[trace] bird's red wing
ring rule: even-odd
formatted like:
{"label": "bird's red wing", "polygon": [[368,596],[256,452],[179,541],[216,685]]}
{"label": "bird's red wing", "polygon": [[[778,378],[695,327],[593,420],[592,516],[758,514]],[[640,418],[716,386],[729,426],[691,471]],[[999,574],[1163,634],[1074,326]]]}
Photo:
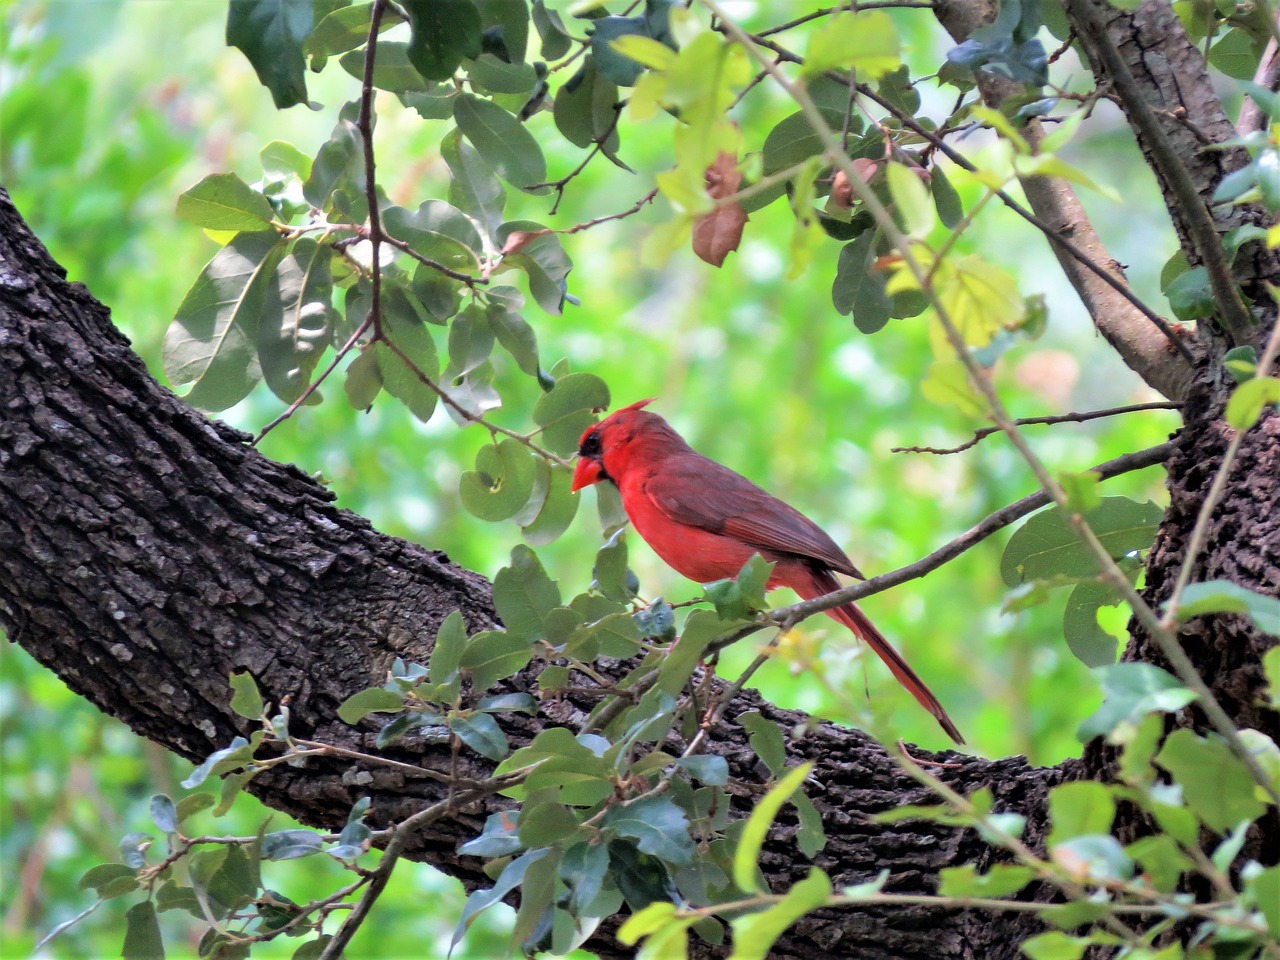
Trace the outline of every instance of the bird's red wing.
{"label": "bird's red wing", "polygon": [[665,461],[658,475],[645,484],[645,491],[655,508],[675,522],[737,539],[765,555],[790,555],[815,560],[831,569],[861,579],[865,579],[837,544],[812,520],[734,471],[700,455],[687,456]]}

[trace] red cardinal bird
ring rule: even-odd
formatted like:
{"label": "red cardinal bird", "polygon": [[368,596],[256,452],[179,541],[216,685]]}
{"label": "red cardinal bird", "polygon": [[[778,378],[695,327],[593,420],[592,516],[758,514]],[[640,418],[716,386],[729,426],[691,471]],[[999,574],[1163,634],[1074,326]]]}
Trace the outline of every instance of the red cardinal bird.
{"label": "red cardinal bird", "polygon": [[[660,415],[642,410],[653,398],[624,407],[583,432],[571,489],[576,490],[608,479],[618,487],[626,514],[639,534],[667,564],[683,575],[701,583],[736,576],[749,558],[757,553],[776,564],[767,587],[788,586],[804,599],[818,598],[840,587],[834,572],[865,579],[835,542],[810,519],[732,470],[695,452]],[[896,677],[957,744],[964,744],[963,738],[935,696],[855,604],[850,603],[826,612],[870,646]]]}

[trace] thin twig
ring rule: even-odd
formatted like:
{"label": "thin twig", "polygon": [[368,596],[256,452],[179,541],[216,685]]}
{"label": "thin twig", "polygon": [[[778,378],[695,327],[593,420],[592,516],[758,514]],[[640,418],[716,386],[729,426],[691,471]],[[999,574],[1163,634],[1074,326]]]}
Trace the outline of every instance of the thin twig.
{"label": "thin twig", "polygon": [[[1176,401],[1158,401],[1078,413],[1074,412],[1061,415],[1039,417],[1021,418],[1013,422],[1018,426],[1062,423],[1067,422],[1084,422],[1105,417],[1133,412],[1163,409],[1180,409],[1183,403]],[[997,427],[984,427],[975,431],[971,439],[960,445],[949,448],[939,448],[924,446],[896,447],[890,449],[894,453],[928,453],[938,455],[948,455],[962,452],[971,448],[987,437],[1002,431]]]}
{"label": "thin twig", "polygon": [[373,114],[376,95],[374,84],[374,74],[376,59],[376,47],[382,19],[387,8],[387,0],[374,0],[370,14],[371,19],[364,57],[362,85],[357,125],[361,134],[369,223],[368,236],[371,246],[371,262],[370,266],[372,289],[369,317],[375,339],[382,338],[381,297],[381,268],[380,261],[381,245],[385,238],[382,227],[378,196],[376,188],[376,167],[373,142]]}
{"label": "thin twig", "polygon": [[314,378],[301,395],[284,411],[263,427],[249,444],[255,447],[269,432],[294,415],[309,398],[327,379],[346,355],[353,349],[358,341],[368,330],[372,322],[372,317],[367,315],[357,329],[336,353],[332,361],[320,375]]}

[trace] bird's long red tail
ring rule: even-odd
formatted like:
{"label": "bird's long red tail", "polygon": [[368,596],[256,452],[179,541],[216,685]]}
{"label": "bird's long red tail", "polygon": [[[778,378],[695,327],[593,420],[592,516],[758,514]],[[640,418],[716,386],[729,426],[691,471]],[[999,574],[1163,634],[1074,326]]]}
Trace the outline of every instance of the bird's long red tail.
{"label": "bird's long red tail", "polygon": [[[935,717],[944,731],[958,744],[965,744],[964,739],[940,703],[924,682],[855,604],[850,603],[826,612],[830,616],[845,625],[878,655],[905,689],[931,714]],[[789,584],[804,599],[815,599],[837,589],[840,585],[830,573],[810,569],[808,583]]]}

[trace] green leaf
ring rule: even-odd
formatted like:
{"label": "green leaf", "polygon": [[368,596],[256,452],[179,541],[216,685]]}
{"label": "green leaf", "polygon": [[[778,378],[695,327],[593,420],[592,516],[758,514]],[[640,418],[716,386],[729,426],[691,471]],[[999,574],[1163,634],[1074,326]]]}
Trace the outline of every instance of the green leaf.
{"label": "green leaf", "polygon": [[[1034,514],[1010,539],[1001,558],[1001,574],[1008,587],[1057,575],[1085,577],[1097,574],[1097,561],[1056,507]],[[1085,514],[1084,519],[1114,560],[1132,552],[1148,548],[1152,543],[1163,511],[1153,502],[1140,503],[1123,497],[1108,497],[1096,508]]]}
{"label": "green leaf", "polygon": [[600,75],[594,57],[587,55],[577,73],[559,89],[556,95],[553,107],[554,120],[558,129],[567,140],[579,147],[586,148],[601,142],[605,151],[616,151],[619,142],[616,119],[617,115],[618,87]]}
{"label": "green leaf", "polygon": [[1254,796],[1254,781],[1248,770],[1221,740],[1202,738],[1186,728],[1172,732],[1154,761],[1169,772],[1181,787],[1187,803],[1205,825],[1219,834],[1223,834],[1243,821],[1253,821],[1265,811],[1265,805]]}
{"label": "green leaf", "polygon": [[545,182],[547,174],[546,162],[538,142],[515,116],[495,103],[465,93],[456,99],[454,105],[454,118],[462,134],[495,173],[505,181],[520,190],[539,194],[547,192],[548,187],[528,188]]}
{"label": "green leaf", "polygon": [[165,337],[163,356],[165,373],[174,385],[192,384],[184,399],[193,405],[208,410],[223,410],[247,396],[262,376],[257,353],[258,322],[268,281],[285,250],[285,242],[273,233],[239,233],[206,266],[184,298]]}
{"label": "green leaf", "polygon": [[796,836],[797,845],[805,856],[811,859],[825,847],[827,839],[820,814],[811,800],[802,791],[792,795],[791,801],[796,810],[799,824]]}
{"label": "green leaf", "polygon": [[200,792],[188,795],[177,802],[177,819],[180,824],[184,822],[192,816],[214,805],[215,800],[210,793]]}
{"label": "green leaf", "polygon": [[223,771],[218,768],[231,769],[252,759],[253,751],[262,738],[259,731],[249,740],[239,736],[235,737],[229,746],[215,751],[194,769],[191,775],[180,783],[183,788],[192,789],[200,785],[210,775]]}
{"label": "green leaf", "polygon": [[230,674],[230,682],[233,692],[230,704],[232,711],[243,717],[256,721],[261,719],[265,708],[264,703],[253,675],[247,671],[241,671]]}
{"label": "green leaf", "polygon": [[[517,311],[523,303],[523,296],[514,287],[494,287],[489,292],[491,300],[487,309],[490,326],[497,341],[515,360],[520,370],[529,376],[538,377],[539,363],[536,335],[531,327]],[[499,291],[503,291],[502,299],[498,299]]]}
{"label": "green leaf", "polygon": [[673,865],[686,865],[692,862],[694,844],[689,832],[689,823],[685,812],[667,796],[654,796],[639,799],[630,803],[609,808],[600,826],[620,836],[634,838],[640,850]]}
{"label": "green leaf", "polygon": [[404,709],[404,700],[403,695],[377,687],[360,691],[345,699],[339,706],[337,712],[340,719],[345,723],[354,725],[371,713],[396,713]]}
{"label": "green leaf", "polygon": [[[411,61],[409,44],[393,41],[382,40],[377,45],[372,84],[375,88],[398,94],[427,93],[431,82],[424,80],[420,72]],[[342,68],[356,80],[363,81],[365,66],[366,50],[354,50],[343,55],[339,61]]]}
{"label": "green leaf", "polygon": [[440,144],[441,156],[451,173],[448,195],[450,203],[479,222],[489,236],[493,237],[503,221],[506,196],[501,184],[472,145],[463,140],[456,128],[445,135]]}
{"label": "green leaf", "polygon": [[1248,430],[1258,421],[1265,406],[1280,403],[1280,378],[1265,376],[1247,380],[1236,387],[1227,405],[1225,416],[1228,423],[1238,431]]}
{"label": "green leaf", "polygon": [[1280,211],[1280,153],[1273,147],[1260,151],[1253,164],[1256,171],[1257,183],[1261,198],[1269,213],[1274,214]]}
{"label": "green leaf", "polygon": [[130,907],[126,914],[126,931],[121,956],[126,960],[163,960],[165,953],[154,904],[149,900],[144,900]]}
{"label": "green leaf", "polygon": [[1267,694],[1269,702],[1273,709],[1280,709],[1280,646],[1275,646],[1263,654],[1263,666],[1264,674],[1267,680]]}
{"label": "green leaf", "polygon": [[738,716],[738,724],[749,733],[749,744],[756,754],[765,764],[772,775],[777,776],[786,768],[786,747],[782,734],[777,725],[767,719],[757,711],[750,711]]}
{"label": "green leaf", "polygon": [[1206,267],[1199,266],[1190,269],[1174,278],[1165,289],[1164,292],[1176,317],[1183,321],[1202,319],[1213,315],[1216,310],[1216,303]]}
{"label": "green leaf", "polygon": [[473,692],[479,693],[485,691],[500,679],[514,675],[528,663],[532,656],[528,639],[505,631],[483,631],[472,636],[463,652],[461,667],[469,673]]}
{"label": "green leaf", "polygon": [[984,873],[978,873],[976,867],[968,863],[958,867],[943,868],[940,873],[939,895],[945,897],[967,898],[972,897],[1003,897],[1015,895],[1036,877],[1033,868],[1018,865],[994,864]]}
{"label": "green leaf", "polygon": [[629,602],[635,593],[628,585],[627,546],[625,534],[627,528],[621,527],[612,534],[597,552],[592,571],[593,587],[610,599],[623,603]]}
{"label": "green leaf", "polygon": [[1260,631],[1280,637],[1280,599],[1264,595],[1226,580],[1217,580],[1190,584],[1185,588],[1177,614],[1177,622],[1185,622],[1193,617],[1213,613],[1232,613],[1246,615]]}
{"label": "green leaf", "polygon": [[885,292],[885,276],[874,269],[876,232],[868,229],[841,249],[832,288],[832,300],[837,312],[847,315],[851,313],[856,329],[865,334],[875,333],[883,328],[891,317],[892,306]]}
{"label": "green leaf", "polygon": [[805,75],[819,74],[833,68],[852,69],[867,77],[874,79],[897,70],[901,62],[898,34],[890,17],[883,11],[860,11],[839,13],[811,35],[802,70]]}
{"label": "green leaf", "polygon": [[[563,467],[549,465],[545,460],[539,459],[536,464],[539,476],[545,475],[546,492],[531,519],[522,525],[522,534],[531,545],[538,546],[554,541],[568,528],[576,514],[580,500],[579,495],[571,490],[572,471]],[[535,478],[535,492],[542,481]]]}
{"label": "green leaf", "polygon": [[[535,848],[555,845],[577,833],[580,824],[578,819],[568,807],[553,802],[549,803],[527,804],[520,811],[518,835],[521,843],[527,848]],[[607,849],[601,843],[597,849]]]}
{"label": "green leaf", "polygon": [[478,916],[490,907],[499,902],[523,882],[526,872],[530,866],[551,852],[546,848],[530,851],[512,861],[505,867],[492,888],[485,890],[476,890],[469,895],[465,904],[451,942],[451,949],[457,945]]}
{"label": "green leaf", "polygon": [[268,200],[233,173],[209,175],[181,195],[177,204],[177,212],[180,217],[204,228],[223,231],[261,231],[271,229],[274,212]]}
{"label": "green leaf", "polygon": [[561,605],[559,588],[547,575],[537,556],[526,546],[518,545],[512,548],[512,564],[500,570],[494,580],[492,593],[495,607],[508,633],[526,642],[542,637],[544,630],[543,621],[548,611]]}
{"label": "green leaf", "polygon": [[956,190],[939,165],[935,163],[930,170],[930,189],[939,220],[949,229],[954,228],[964,217],[963,205]]}
{"label": "green leaf", "polygon": [[[317,70],[317,60],[321,65],[326,58],[361,46],[367,42],[371,21],[372,2],[363,2],[340,8],[324,16],[310,33],[305,44],[305,52],[313,58],[312,70]],[[395,18],[385,16],[380,24],[380,33],[397,24]],[[381,44],[377,49],[381,54]]]}
{"label": "green leaf", "polygon": [[581,435],[595,420],[594,414],[608,409],[610,401],[609,389],[603,380],[591,373],[572,373],[558,379],[551,391],[540,396],[533,409],[533,419],[542,429],[542,442],[555,453],[566,456],[576,453]]}
{"label": "green leaf", "polygon": [[387,313],[383,316],[383,332],[399,351],[380,341],[374,344],[375,355],[383,385],[387,392],[404,403],[415,417],[424,423],[429,421],[437,403],[438,395],[424,380],[434,381],[439,376],[439,362],[433,338],[423,323],[414,318]]}
{"label": "green leaf", "polygon": [[676,905],[668,902],[656,901],[632,914],[618,930],[618,940],[628,946],[633,946],[640,940],[657,932],[675,921]]}
{"label": "green leaf", "polygon": [[502,760],[511,750],[506,736],[491,715],[486,713],[474,713],[467,716],[458,716],[450,717],[448,727],[454,733],[469,747],[486,758],[496,761]]}
{"label": "green leaf", "polygon": [[724,632],[726,626],[716,613],[706,610],[695,610],[686,620],[682,631],[674,646],[663,657],[658,676],[653,689],[675,696],[683,690],[703,657],[709,644]]}
{"label": "green leaf", "polygon": [[723,786],[727,784],[729,779],[729,769],[727,761],[722,756],[712,755],[693,755],[680,758],[676,763],[677,768],[692,778],[697,780],[708,786]]}
{"label": "green leaf", "polygon": [[134,869],[122,863],[103,863],[95,866],[86,871],[79,879],[78,886],[80,890],[93,889],[101,899],[110,899],[131,892],[138,887],[138,880]]}
{"label": "green leaf", "polygon": [[463,505],[469,512],[483,520],[494,522],[511,518],[526,504],[533,490],[535,474],[534,456],[529,448],[513,438],[504,438],[499,444],[485,444],[476,454],[475,470],[464,472],[459,483],[459,494]]}
{"label": "green leaf", "polygon": [[347,367],[344,383],[344,391],[351,406],[358,410],[365,410],[370,407],[382,389],[382,378],[378,364],[377,351],[366,344]]}
{"label": "green leaf", "polygon": [[523,270],[528,275],[530,292],[541,308],[552,315],[560,315],[567,292],[566,278],[573,265],[564,250],[559,238],[534,221],[519,220],[505,222],[498,230],[498,241],[506,252],[498,271],[516,268]]}
{"label": "green leaf", "polygon": [[311,830],[301,829],[289,829],[264,835],[261,847],[261,855],[264,860],[273,861],[282,861],[301,858],[322,852],[325,842],[323,836]]}
{"label": "green leaf", "polygon": [[1069,648],[1076,658],[1090,668],[1115,664],[1118,642],[1116,638],[1102,629],[1098,624],[1097,615],[1100,607],[1117,605],[1121,599],[1113,587],[1106,583],[1095,581],[1086,581],[1075,586],[1067,601],[1063,615],[1063,632]]}
{"label": "green leaf", "polygon": [[426,79],[441,81],[450,80],[464,58],[474,58],[480,54],[482,25],[479,13],[471,0],[401,0],[409,15],[412,34],[408,54],[411,62]]}
{"label": "green leaf", "polygon": [[1030,938],[1021,945],[1020,949],[1031,960],[1080,960],[1086,950],[1092,943],[1091,939],[1071,936],[1060,931],[1050,931]]}
{"label": "green leaf", "polygon": [[1249,877],[1245,882],[1246,894],[1251,896],[1265,919],[1268,930],[1273,938],[1280,938],[1280,866],[1270,866]]}
{"label": "green leaf", "polygon": [[[762,146],[762,165],[764,175],[770,175],[797,165],[808,159],[824,152],[823,144],[804,113],[797,112],[783,119],[769,132]],[[842,113],[831,110],[821,110],[822,117],[831,128],[838,130],[843,129],[844,118]]]}
{"label": "green leaf", "polygon": [[271,93],[276,109],[282,109],[307,101],[303,44],[313,29],[313,0],[230,0],[226,29],[226,44],[239,48],[254,67],[260,81]]}
{"label": "green leaf", "polygon": [[1175,712],[1195,700],[1195,694],[1182,685],[1179,680],[1160,668],[1145,663],[1131,662],[1096,668],[1093,672],[1100,680],[1104,698],[1102,706],[1081,724],[1077,735],[1081,742],[1087,742],[1097,736],[1109,734],[1122,724],[1135,724],[1148,714],[1154,712]]}
{"label": "green leaf", "polygon": [[1195,863],[1183,852],[1174,838],[1165,832],[1141,838],[1125,847],[1126,853],[1139,862],[1145,875],[1150,878],[1156,889],[1164,893],[1171,893],[1176,889],[1182,874],[1195,872]]}
{"label": "green leaf", "polygon": [[923,239],[935,225],[935,211],[927,188],[917,173],[917,169],[898,163],[888,163],[885,171],[889,190],[893,201],[895,217],[901,222],[905,234],[917,239]]}
{"label": "green leaf", "polygon": [[428,677],[433,684],[448,683],[457,675],[467,640],[466,624],[459,609],[448,614],[440,626],[430,655]]}
{"label": "green leaf", "polygon": [[179,822],[178,811],[172,799],[167,794],[154,794],[150,801],[149,807],[152,819],[158,829],[167,834],[177,833]]}
{"label": "green leaf", "polygon": [[341,187],[364,189],[363,166],[357,163],[362,154],[362,140],[357,127],[349,120],[341,118],[335,126],[332,137],[322,145],[311,168],[310,174],[303,186],[304,198],[313,206],[323,209],[328,208],[335,190]]}
{"label": "green leaf", "polygon": [[476,303],[472,303],[462,310],[449,326],[448,343],[449,361],[445,376],[450,379],[470,373],[478,368],[488,360],[495,342],[495,337],[490,327],[486,310]]}
{"label": "green leaf", "polygon": [[1073,837],[1090,834],[1105,834],[1110,831],[1115,813],[1115,802],[1109,789],[1102,784],[1089,781],[1078,781],[1059,785],[1051,791],[1049,799],[1050,815],[1052,826],[1047,842],[1050,849]]}
{"label": "green leaf", "polygon": [[759,855],[770,828],[782,807],[801,786],[814,767],[809,761],[792,769],[775,784],[757,803],[744,827],[734,854],[733,875],[735,886],[747,893],[767,893],[759,883],[757,875]]}
{"label": "green leaf", "polygon": [[643,66],[624,53],[614,47],[614,41],[627,35],[636,35],[648,38],[650,34],[644,17],[607,16],[594,21],[592,25],[591,50],[601,75],[618,86],[633,86],[643,71]]}
{"label": "green leaf", "polygon": [[805,879],[793,885],[783,898],[765,910],[736,917],[732,921],[735,960],[764,960],[779,936],[804,915],[824,905],[831,898],[832,888],[830,880],[822,870],[813,867]]}
{"label": "green leaf", "polygon": [[441,200],[426,200],[414,212],[398,206],[389,206],[383,211],[384,225],[390,235],[407,243],[418,254],[461,272],[475,271],[479,268],[484,248],[483,240],[472,222],[461,210]]}
{"label": "green leaf", "polygon": [[278,397],[289,404],[298,399],[310,383],[311,375],[331,338],[337,315],[332,303],[331,248],[309,236],[297,239],[289,254],[283,258],[267,286],[259,328],[259,358],[264,380]]}

